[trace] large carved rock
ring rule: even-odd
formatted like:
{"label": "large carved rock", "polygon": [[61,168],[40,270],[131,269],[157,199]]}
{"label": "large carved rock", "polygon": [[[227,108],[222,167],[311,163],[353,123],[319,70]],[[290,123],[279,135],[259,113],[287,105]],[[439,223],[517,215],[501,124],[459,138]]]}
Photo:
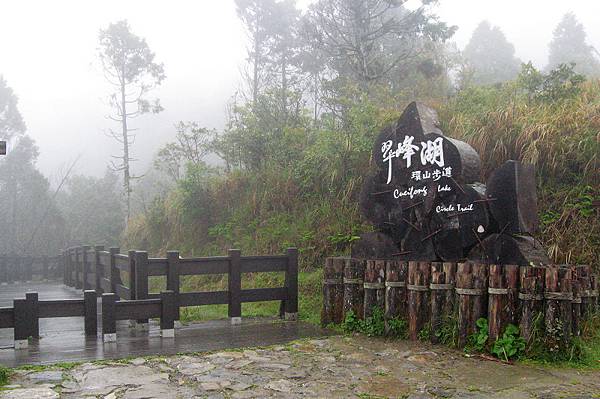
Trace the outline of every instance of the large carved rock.
{"label": "large carved rock", "polygon": [[547,265],[551,263],[546,251],[542,244],[534,238],[530,236],[513,236],[506,234],[492,234],[487,237],[469,253],[468,259],[479,262],[495,264],[512,264],[526,266],[531,264],[538,265]]}
{"label": "large carved rock", "polygon": [[399,253],[398,247],[393,239],[385,234],[380,232],[369,232],[361,235],[359,240],[355,241],[352,245],[351,250],[351,257],[357,259],[368,259],[372,260],[379,259],[390,259]]}
{"label": "large carved rock", "polygon": [[539,223],[537,208],[536,189],[534,169],[532,165],[524,165],[519,162],[511,160],[505,163],[493,172],[487,182],[487,196],[489,200],[490,211],[500,230],[507,233],[518,234],[528,233],[532,234],[537,232]]}

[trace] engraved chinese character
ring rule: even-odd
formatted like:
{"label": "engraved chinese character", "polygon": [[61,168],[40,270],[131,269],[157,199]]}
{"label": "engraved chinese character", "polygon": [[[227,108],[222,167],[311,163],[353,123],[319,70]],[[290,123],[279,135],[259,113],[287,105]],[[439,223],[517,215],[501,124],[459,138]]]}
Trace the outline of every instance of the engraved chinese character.
{"label": "engraved chinese character", "polygon": [[444,138],[440,137],[433,141],[421,142],[422,147],[421,152],[421,161],[422,165],[431,164],[431,165],[436,164],[440,167],[444,166],[443,140]]}
{"label": "engraved chinese character", "polygon": [[404,153],[403,157],[407,162],[407,168],[411,168],[412,157],[416,152],[419,148],[418,146],[413,144],[414,136],[405,136],[403,143],[399,143],[397,152],[397,156]]}
{"label": "engraved chinese character", "polygon": [[422,178],[423,180],[430,179],[431,177],[431,173],[428,171],[424,171],[422,174]]}
{"label": "engraved chinese character", "polygon": [[388,162],[388,171],[387,183],[388,185],[391,181],[392,177],[392,162],[393,158],[397,156],[396,152],[395,150],[391,150],[393,144],[392,140],[389,140],[384,142],[383,141],[381,150],[383,155],[383,160],[384,162]]}
{"label": "engraved chinese character", "polygon": [[411,180],[412,179],[416,181],[420,181],[421,179],[421,171],[413,171],[411,176]]}
{"label": "engraved chinese character", "polygon": [[448,166],[450,167],[447,167],[443,168],[442,173],[442,177],[451,177],[452,175],[452,167]]}
{"label": "engraved chinese character", "polygon": [[440,179],[441,175],[441,171],[438,169],[437,169],[432,172],[433,179],[434,181],[438,181]]}

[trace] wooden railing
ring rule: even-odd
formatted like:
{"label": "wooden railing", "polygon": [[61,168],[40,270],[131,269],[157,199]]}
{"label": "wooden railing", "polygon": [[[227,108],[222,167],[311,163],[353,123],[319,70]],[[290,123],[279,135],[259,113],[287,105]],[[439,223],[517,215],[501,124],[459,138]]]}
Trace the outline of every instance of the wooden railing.
{"label": "wooden railing", "polygon": [[[107,251],[101,246],[83,246],[66,249],[52,264],[52,258],[42,258],[41,275],[62,274],[65,285],[84,290],[84,299],[38,300],[38,293],[27,293],[24,299],[15,299],[12,307],[0,308],[0,328],[14,328],[15,349],[27,347],[29,338],[39,338],[39,318],[83,317],[86,335],[95,336],[97,332],[97,297],[102,294],[102,333],[104,342],[116,341],[116,321],[121,320],[133,320],[145,327],[149,318],[160,318],[161,336],[174,337],[174,325],[181,307],[220,304],[228,304],[228,314],[233,325],[241,322],[241,303],[260,301],[281,301],[281,314],[287,320],[296,320],[298,309],[298,251],[294,248],[289,248],[285,255],[267,256],[242,256],[239,250],[229,250],[227,256],[183,258],[175,251],[168,252],[166,258],[149,258],[146,251],[130,251],[126,254],[121,254],[119,248],[111,248]],[[228,289],[223,291],[201,292],[180,292],[180,277],[192,275],[227,275]],[[266,288],[242,289],[242,273],[285,272],[284,286]],[[159,294],[149,292],[149,277],[165,276],[167,289]]]}
{"label": "wooden railing", "polygon": [[[159,276],[166,278],[166,288],[174,293],[175,302],[177,310],[175,318],[179,320],[179,311],[180,307],[222,304],[228,305],[228,315],[233,323],[239,323],[241,319],[241,303],[260,301],[281,301],[281,315],[288,320],[296,319],[298,310],[298,253],[296,248],[289,248],[284,255],[258,256],[242,256],[239,250],[229,250],[227,256],[181,258],[178,251],[168,251],[166,258],[149,258],[146,251],[130,251],[126,254],[121,254],[119,248],[111,248],[107,251],[101,246],[84,246],[66,249],[63,254],[64,272],[64,281],[66,285],[86,290],[95,290],[98,294],[113,293],[121,300],[136,300],[159,299],[161,294],[149,293],[149,278]],[[222,291],[200,292],[180,292],[180,277],[192,275],[227,275],[228,289]],[[264,272],[285,272],[284,286],[267,288],[241,289],[242,273],[261,273]],[[135,317],[140,323],[145,323],[147,317]]]}
{"label": "wooden railing", "polygon": [[50,280],[60,279],[63,275],[62,260],[61,256],[36,256],[0,255],[0,284],[11,283],[19,281]]}

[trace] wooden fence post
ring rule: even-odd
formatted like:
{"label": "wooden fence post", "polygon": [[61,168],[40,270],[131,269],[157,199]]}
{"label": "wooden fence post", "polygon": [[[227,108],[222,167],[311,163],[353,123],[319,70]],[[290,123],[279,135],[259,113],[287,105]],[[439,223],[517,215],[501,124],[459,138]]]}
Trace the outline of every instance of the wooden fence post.
{"label": "wooden fence post", "polygon": [[543,298],[545,279],[545,268],[532,266],[522,266],[520,269],[520,288],[519,299],[521,303],[521,314],[519,326],[521,335],[529,342],[535,326],[534,325],[537,319],[543,317]]}
{"label": "wooden fence post", "polygon": [[429,321],[430,305],[430,292],[429,287],[431,280],[431,262],[422,262],[410,261],[408,268],[408,283],[407,287],[408,293],[408,322],[409,338],[412,340],[417,340],[421,332],[430,327]]}
{"label": "wooden fence post", "polygon": [[180,320],[180,309],[178,301],[180,290],[180,286],[179,263],[180,255],[178,251],[167,251],[167,277],[166,286],[167,290],[173,292],[175,297],[176,312],[175,316],[175,320],[178,321]]}
{"label": "wooden fence post", "polygon": [[228,286],[229,303],[228,301],[228,314],[231,324],[238,325],[236,324],[241,324],[241,251],[237,249],[231,249],[228,251],[229,261]]}
{"label": "wooden fence post", "polygon": [[8,281],[8,277],[7,262],[6,256],[0,256],[0,281],[1,285],[6,285]]}
{"label": "wooden fence post", "polygon": [[[141,300],[148,299],[148,253],[145,251],[135,251],[135,256],[134,260],[135,268],[135,272],[134,276],[135,282],[135,300]],[[139,319],[137,322],[140,329],[144,330],[148,330],[148,319]]]}
{"label": "wooden fence post", "polygon": [[65,279],[65,283],[68,287],[72,286],[72,278],[70,262],[70,256],[71,252],[70,248],[69,248],[64,251],[63,250],[64,258],[64,267]]}
{"label": "wooden fence post", "polygon": [[176,301],[176,295],[172,290],[167,290],[160,293],[161,301],[161,316],[160,320],[161,336],[165,338],[174,338],[175,335],[174,324],[178,308]]}
{"label": "wooden fence post", "polygon": [[508,324],[517,324],[518,320],[517,313],[517,309],[518,303],[514,302],[518,299],[517,293],[519,267],[515,265],[489,265],[489,285],[488,292],[489,296],[488,317],[489,338],[491,342],[495,342],[501,335]]}
{"label": "wooden fence post", "polygon": [[326,260],[323,272],[324,276],[323,287],[323,306],[321,314],[321,325],[324,327],[331,323],[338,324],[343,322],[344,289],[343,280],[345,259],[340,257],[332,258],[326,258]]}
{"label": "wooden fence post", "polygon": [[116,293],[117,291],[116,286],[122,284],[119,270],[116,266],[116,262],[115,255],[119,254],[121,248],[117,247],[109,247],[110,259],[110,277],[109,275],[111,286],[111,292]]}
{"label": "wooden fence post", "polygon": [[366,263],[365,273],[363,286],[364,288],[364,308],[365,318],[372,317],[374,308],[379,308],[383,313],[385,304],[385,260],[367,260]]}
{"label": "wooden fence post", "polygon": [[20,349],[27,348],[29,338],[35,339],[39,338],[39,313],[38,294],[34,292],[26,293],[25,299],[16,299],[13,301],[14,317],[14,341],[15,349]]}
{"label": "wooden fence post", "polygon": [[91,246],[87,245],[83,245],[85,246],[82,246],[82,269],[83,289],[84,291],[90,289],[90,285],[88,281],[88,275],[90,270],[90,266],[89,264],[90,260],[88,254],[89,249],[90,250]]}
{"label": "wooden fence post", "polygon": [[573,297],[571,279],[571,269],[557,266],[550,266],[546,268],[545,288],[546,290],[544,294],[546,307],[545,312],[546,333],[549,334],[564,345],[568,343],[571,337],[572,319],[572,301]]}
{"label": "wooden fence post", "polygon": [[22,265],[24,278],[23,280],[27,282],[29,282],[33,281],[33,268],[34,258],[30,256],[29,256],[22,259]]}
{"label": "wooden fence post", "polygon": [[136,294],[137,291],[136,286],[137,279],[136,276],[135,250],[129,250],[128,252],[129,268],[130,272],[129,273],[128,286],[130,290],[130,295],[132,300],[137,299]]}
{"label": "wooden fence post", "polygon": [[458,343],[459,347],[463,347],[466,343],[469,336],[475,332],[476,328],[476,323],[478,319],[487,316],[487,290],[488,280],[487,265],[476,263],[459,263],[457,273],[457,285],[456,292],[458,296]]}
{"label": "wooden fence post", "polygon": [[407,295],[406,284],[408,272],[408,263],[404,261],[386,261],[385,296],[385,329],[387,335],[392,331],[388,321],[397,318],[407,321]]}
{"label": "wooden fence post", "polygon": [[102,326],[103,342],[107,343],[116,341],[116,307],[117,295],[114,293],[104,293],[102,296]]}
{"label": "wooden fence post", "polygon": [[82,248],[80,247],[76,247],[75,250],[75,260],[74,264],[75,274],[75,283],[74,287],[77,289],[81,289],[82,288],[81,279],[81,254]]}
{"label": "wooden fence post", "polygon": [[45,254],[42,258],[42,278],[44,281],[48,281],[50,277],[49,272],[49,263],[48,258]]}
{"label": "wooden fence post", "polygon": [[431,328],[430,339],[432,343],[439,343],[439,334],[445,323],[449,322],[450,318],[454,315],[453,309],[454,285],[453,281],[455,268],[452,263],[431,262],[431,283],[429,287],[431,291]]}
{"label": "wooden fence post", "polygon": [[84,330],[86,336],[97,336],[97,296],[96,291],[92,290],[84,290]]}
{"label": "wooden fence post", "polygon": [[358,319],[364,319],[364,285],[365,261],[363,260],[349,258],[345,260],[344,273],[344,320],[351,310]]}
{"label": "wooden fence post", "polygon": [[572,305],[572,327],[571,327],[573,336],[578,337],[581,333],[581,321],[585,318],[583,313],[582,315],[582,290],[581,288],[582,284],[581,280],[577,278],[577,268],[574,272],[572,283],[573,294]]}
{"label": "wooden fence post", "polygon": [[287,297],[284,303],[284,319],[290,321],[294,321],[298,319],[298,252],[297,248],[287,248],[286,252],[287,258],[287,269],[285,275],[285,286],[287,293]]}
{"label": "wooden fence post", "polygon": [[21,266],[21,260],[17,255],[13,256],[13,268],[15,277],[13,281],[25,281],[24,276],[24,272]]}
{"label": "wooden fence post", "polygon": [[94,246],[94,253],[93,268],[95,275],[95,291],[99,294],[103,293],[101,281],[104,276],[104,269],[100,261],[100,252],[104,250],[104,246],[100,245],[96,245],[98,246]]}

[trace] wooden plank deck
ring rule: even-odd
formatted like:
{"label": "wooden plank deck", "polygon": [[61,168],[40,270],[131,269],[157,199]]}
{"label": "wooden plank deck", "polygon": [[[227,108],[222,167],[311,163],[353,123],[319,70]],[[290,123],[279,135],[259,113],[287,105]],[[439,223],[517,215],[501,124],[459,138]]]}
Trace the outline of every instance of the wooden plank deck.
{"label": "wooden plank deck", "polygon": [[[12,367],[27,364],[48,364],[60,362],[72,362],[154,355],[169,355],[178,353],[199,352],[254,346],[282,344],[296,339],[329,335],[327,331],[304,322],[284,322],[274,319],[244,319],[241,325],[231,325],[229,320],[217,320],[192,324],[176,329],[176,339],[160,337],[158,321],[150,321],[150,331],[140,331],[129,327],[128,321],[117,322],[117,343],[103,343],[101,337],[84,337],[83,318],[65,317],[67,318],[40,319],[40,339],[30,343],[29,349],[13,350],[13,329],[0,329],[0,364]],[[81,290],[76,290],[56,282],[38,283],[20,283],[0,286],[0,306],[12,306],[13,298],[24,297],[26,290],[39,292],[40,300],[51,299],[82,298]],[[99,316],[99,330],[101,320]]]}

